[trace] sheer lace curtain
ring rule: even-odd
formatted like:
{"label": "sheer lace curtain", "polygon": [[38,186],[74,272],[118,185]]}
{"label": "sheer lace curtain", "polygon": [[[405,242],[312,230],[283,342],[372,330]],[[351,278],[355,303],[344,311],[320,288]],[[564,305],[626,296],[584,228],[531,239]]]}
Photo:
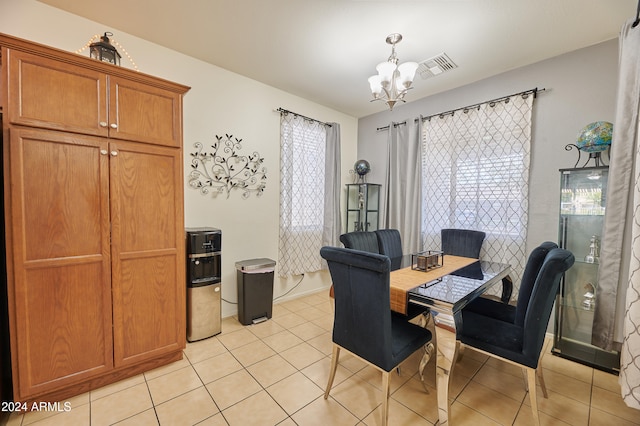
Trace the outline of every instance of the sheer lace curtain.
{"label": "sheer lace curtain", "polygon": [[340,129],[337,123],[326,124],[287,112],[281,112],[280,205],[280,219],[278,272],[280,276],[298,275],[309,272],[317,271],[326,267],[319,254],[320,248],[325,245],[338,245],[340,230],[339,198],[340,194]]}
{"label": "sheer lace curtain", "polygon": [[422,229],[425,250],[441,248],[440,233],[441,228],[459,228],[480,230],[487,234],[480,258],[511,264],[516,297],[526,261],[526,248],[528,213],[528,183],[530,155],[532,109],[534,96],[528,93],[433,117],[425,121],[423,127],[423,203]]}

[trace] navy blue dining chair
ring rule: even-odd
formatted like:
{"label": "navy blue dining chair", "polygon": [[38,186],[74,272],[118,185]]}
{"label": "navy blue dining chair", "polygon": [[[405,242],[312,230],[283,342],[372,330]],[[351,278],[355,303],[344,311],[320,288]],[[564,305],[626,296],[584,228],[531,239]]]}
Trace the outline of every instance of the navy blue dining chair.
{"label": "navy blue dining chair", "polygon": [[345,248],[352,249],[374,253],[380,253],[377,236],[374,232],[360,231],[345,233],[340,236],[340,240],[343,244]]}
{"label": "navy blue dining chair", "polygon": [[[378,241],[379,253],[388,256],[391,262],[391,271],[397,270],[402,267],[403,254],[402,241],[399,230],[395,229],[382,229],[374,231]],[[428,317],[429,309],[423,306],[411,303],[409,303],[407,307],[407,318],[412,319],[422,315],[419,323],[425,328],[429,320]]]}
{"label": "navy blue dining chair", "polygon": [[446,228],[441,230],[441,249],[445,255],[452,255],[479,259],[482,245],[487,234],[481,231],[465,229],[458,229]]}
{"label": "navy blue dining chair", "polygon": [[[547,254],[553,249],[558,248],[556,243],[547,241],[542,243],[530,253],[522,278],[518,295],[517,301],[515,305],[502,303],[491,299],[480,297],[473,300],[463,309],[463,315],[470,312],[481,316],[496,319],[521,326],[524,324],[524,320],[532,293],[534,285]],[[544,397],[548,397],[542,369],[537,369],[538,378]],[[459,357],[462,358],[462,350]]]}
{"label": "navy blue dining chair", "polygon": [[335,290],[335,312],[332,338],[333,346],[330,372],[324,398],[328,398],[335,376],[341,350],[344,350],[371,365],[382,373],[382,424],[387,426],[390,383],[390,373],[415,352],[429,344],[432,339],[432,333],[428,330],[407,321],[405,317],[392,313],[390,305],[390,258],[384,255],[336,247],[323,247],[320,251],[321,256],[327,261]]}
{"label": "navy blue dining chair", "polygon": [[[560,281],[563,275],[573,264],[575,260],[572,252],[559,248],[553,248],[546,253],[532,286],[530,296],[524,298],[520,309],[516,308],[513,312],[513,321],[509,320],[512,316],[508,313],[508,318],[500,318],[492,313],[482,313],[466,308],[462,309],[462,326],[457,329],[457,338],[462,344],[512,364],[522,367],[526,375],[529,395],[535,424],[539,426],[536,389],[536,374],[540,377],[544,396],[547,397],[539,367],[541,353],[549,320]],[[540,261],[536,254],[535,258],[530,257],[531,269],[535,269],[534,263]]]}
{"label": "navy blue dining chair", "polygon": [[515,305],[502,303],[491,299],[479,297],[470,302],[464,309],[466,312],[473,312],[512,323],[522,325],[524,322],[524,318],[537,276],[548,253],[553,249],[559,247],[556,243],[547,241],[542,243],[530,253],[521,281],[517,299]]}
{"label": "navy blue dining chair", "polygon": [[[378,244],[378,240],[374,232],[360,231],[356,231],[348,233],[342,234],[339,238],[345,248],[375,253],[380,253]],[[330,298],[334,298],[334,287],[332,284],[329,292]]]}
{"label": "navy blue dining chair", "polygon": [[391,261],[391,270],[393,271],[401,268],[403,256],[402,239],[399,230],[395,229],[379,229],[374,232],[377,238],[379,253],[388,256]]}
{"label": "navy blue dining chair", "polygon": [[[441,248],[444,254],[480,259],[480,252],[484,241],[486,237],[486,233],[481,231],[466,229],[445,228],[441,230]],[[513,284],[510,278],[506,277],[502,282],[502,290],[501,301],[506,304],[509,303],[513,290]]]}

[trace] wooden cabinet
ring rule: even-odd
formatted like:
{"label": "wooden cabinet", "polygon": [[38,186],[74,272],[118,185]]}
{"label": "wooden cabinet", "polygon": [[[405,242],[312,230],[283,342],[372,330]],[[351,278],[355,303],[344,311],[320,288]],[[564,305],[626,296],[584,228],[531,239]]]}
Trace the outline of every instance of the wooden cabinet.
{"label": "wooden cabinet", "polygon": [[2,52],[3,156],[9,321],[14,401],[60,400],[181,358],[186,340],[182,133],[182,96],[189,88],[62,51],[57,51],[0,34]]}
{"label": "wooden cabinet", "polygon": [[116,138],[177,147],[181,147],[181,94],[96,70],[83,68],[78,70],[77,65],[25,52],[8,50],[9,87],[8,114],[10,123]]}

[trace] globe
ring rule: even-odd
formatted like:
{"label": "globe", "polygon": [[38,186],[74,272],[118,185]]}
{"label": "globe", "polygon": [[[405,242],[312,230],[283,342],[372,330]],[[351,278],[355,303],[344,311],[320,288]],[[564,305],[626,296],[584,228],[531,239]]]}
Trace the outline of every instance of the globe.
{"label": "globe", "polygon": [[354,165],[354,169],[359,176],[363,176],[370,172],[370,164],[365,160],[358,160]]}
{"label": "globe", "polygon": [[613,127],[612,123],[604,121],[598,121],[589,124],[579,131],[576,144],[580,150],[592,153],[604,151],[610,147],[612,139],[612,133]]}

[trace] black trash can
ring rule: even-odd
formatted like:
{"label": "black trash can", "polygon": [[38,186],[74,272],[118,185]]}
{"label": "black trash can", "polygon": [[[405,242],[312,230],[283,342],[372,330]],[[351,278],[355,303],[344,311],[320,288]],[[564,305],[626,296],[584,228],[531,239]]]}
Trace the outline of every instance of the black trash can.
{"label": "black trash can", "polygon": [[272,318],[274,269],[276,264],[276,261],[266,258],[259,258],[236,262],[237,276],[238,310],[238,319],[241,324],[246,325],[254,324],[265,321]]}

